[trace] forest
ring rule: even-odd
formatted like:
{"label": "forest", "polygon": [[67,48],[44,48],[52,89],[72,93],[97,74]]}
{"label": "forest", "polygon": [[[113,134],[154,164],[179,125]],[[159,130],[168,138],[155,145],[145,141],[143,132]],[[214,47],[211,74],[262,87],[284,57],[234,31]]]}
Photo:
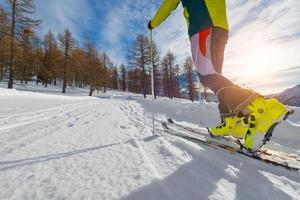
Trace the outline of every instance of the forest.
{"label": "forest", "polygon": [[195,74],[192,59],[188,56],[183,64],[176,64],[176,55],[170,50],[162,56],[154,42],[153,47],[153,59],[151,59],[150,39],[144,34],[138,34],[128,51],[130,56],[128,63],[117,66],[105,51],[98,50],[94,41],[90,38],[86,38],[84,44],[80,44],[73,36],[72,32],[66,27],[63,32],[56,35],[52,30],[48,30],[47,34],[42,36],[38,34],[38,30],[43,22],[32,17],[35,11],[34,0],[7,0],[6,5],[0,6],[0,81],[7,81],[7,87],[11,89],[16,82],[26,84],[30,81],[34,80],[37,85],[41,84],[46,87],[50,84],[62,86],[62,93],[66,93],[68,86],[83,88],[89,88],[89,95],[92,96],[94,91],[101,92],[105,92],[108,90],[119,90],[142,94],[146,98],[147,94],[151,94],[151,67],[153,67],[154,73],[154,96],[164,96],[171,99],[176,98],[185,98],[194,101],[199,94],[199,86],[195,80],[194,76]]}

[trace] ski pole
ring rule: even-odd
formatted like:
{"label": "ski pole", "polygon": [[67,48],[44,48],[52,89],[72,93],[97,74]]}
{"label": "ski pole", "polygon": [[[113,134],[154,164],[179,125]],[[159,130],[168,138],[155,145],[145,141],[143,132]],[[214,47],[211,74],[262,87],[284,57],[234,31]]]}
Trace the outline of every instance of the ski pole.
{"label": "ski pole", "polygon": [[150,30],[150,58],[152,63],[151,70],[151,83],[152,99],[152,133],[154,134],[155,129],[154,120],[154,111],[153,107],[154,103],[154,60],[153,56],[154,58],[153,51],[153,43],[152,30]]}

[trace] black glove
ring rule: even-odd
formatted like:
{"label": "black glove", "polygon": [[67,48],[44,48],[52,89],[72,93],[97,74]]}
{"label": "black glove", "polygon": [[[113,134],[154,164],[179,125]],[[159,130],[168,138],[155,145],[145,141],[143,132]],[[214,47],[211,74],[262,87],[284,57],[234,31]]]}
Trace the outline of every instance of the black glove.
{"label": "black glove", "polygon": [[153,28],[151,24],[151,20],[149,20],[148,25],[148,29],[150,30],[154,29]]}

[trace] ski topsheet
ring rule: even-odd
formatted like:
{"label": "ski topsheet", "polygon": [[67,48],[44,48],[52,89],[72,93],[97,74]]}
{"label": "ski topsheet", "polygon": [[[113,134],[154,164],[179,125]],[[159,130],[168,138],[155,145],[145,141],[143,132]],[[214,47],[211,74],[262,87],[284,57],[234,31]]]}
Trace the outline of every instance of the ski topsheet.
{"label": "ski topsheet", "polygon": [[221,139],[215,139],[210,137],[208,131],[203,128],[191,128],[173,121],[173,120],[169,119],[168,121],[161,123],[166,133],[175,136],[191,141],[195,143],[201,144],[230,153],[235,153],[243,155],[247,157],[271,164],[275,166],[279,166],[291,170],[296,171],[300,171],[300,158],[296,155],[288,154],[280,152],[267,149],[262,149],[256,153],[252,154],[241,149],[234,139],[223,138]]}

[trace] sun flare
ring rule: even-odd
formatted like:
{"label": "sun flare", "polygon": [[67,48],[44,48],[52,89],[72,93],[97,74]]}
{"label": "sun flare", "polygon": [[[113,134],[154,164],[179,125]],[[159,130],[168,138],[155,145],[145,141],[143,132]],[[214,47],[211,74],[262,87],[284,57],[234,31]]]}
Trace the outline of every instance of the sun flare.
{"label": "sun flare", "polygon": [[273,60],[272,58],[276,57],[276,53],[272,49],[271,47],[261,47],[252,50],[245,54],[244,63],[245,63],[245,67],[244,72],[249,78],[255,78],[263,76],[267,76],[270,73],[272,73],[272,69],[274,66]]}

